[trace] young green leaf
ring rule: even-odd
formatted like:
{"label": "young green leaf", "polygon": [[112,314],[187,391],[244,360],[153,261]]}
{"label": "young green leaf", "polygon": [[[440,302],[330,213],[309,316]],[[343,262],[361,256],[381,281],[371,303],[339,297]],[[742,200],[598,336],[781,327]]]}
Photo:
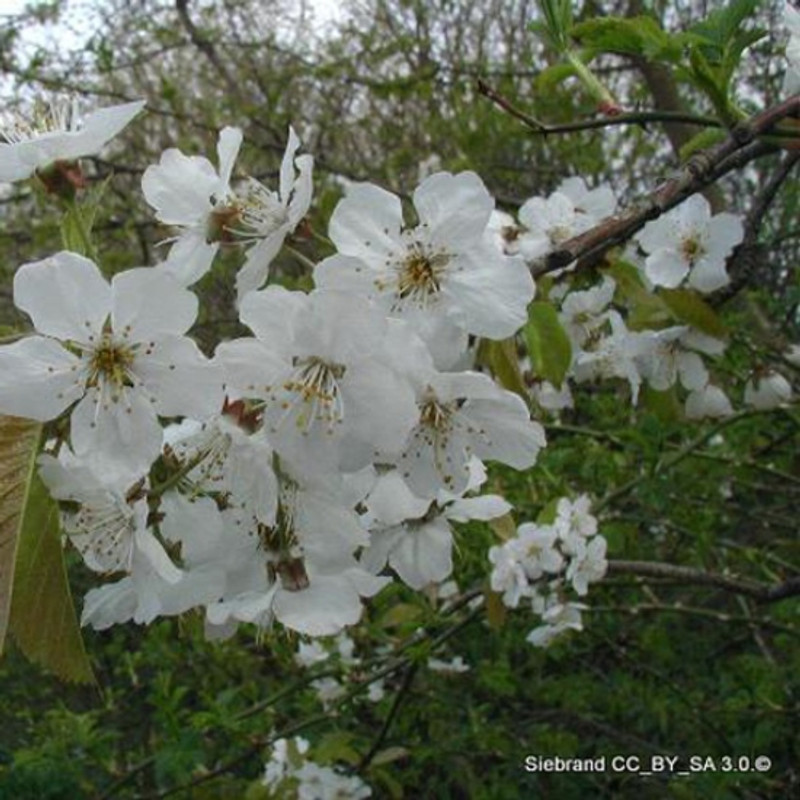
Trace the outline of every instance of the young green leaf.
{"label": "young green leaf", "polygon": [[690,325],[705,334],[718,338],[725,338],[727,334],[727,329],[712,307],[703,300],[697,292],[689,289],[661,289],[659,295],[677,320]]}
{"label": "young green leaf", "polygon": [[546,380],[555,386],[560,387],[571,364],[572,354],[570,341],[560,322],[553,306],[548,303],[537,301],[530,305],[528,322],[524,330],[533,369],[537,376]]}
{"label": "young green leaf", "polygon": [[0,654],[2,654],[5,638],[9,625],[13,585],[20,533],[24,520],[24,513],[28,504],[31,481],[35,468],[35,461],[41,429],[38,423],[16,417],[0,416]]}
{"label": "young green leaf", "polygon": [[85,649],[68,583],[59,531],[58,508],[31,465],[29,473],[24,509],[20,520],[18,548],[13,586],[9,631],[27,658],[51,671],[63,680],[81,683],[94,683],[94,677]]}

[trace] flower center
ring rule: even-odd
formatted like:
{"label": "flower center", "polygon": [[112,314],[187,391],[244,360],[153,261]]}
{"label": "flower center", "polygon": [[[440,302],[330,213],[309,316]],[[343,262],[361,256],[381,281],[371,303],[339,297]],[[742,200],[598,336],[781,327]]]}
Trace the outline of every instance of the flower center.
{"label": "flower center", "polygon": [[135,358],[135,353],[130,347],[115,342],[108,334],[104,334],[99,345],[94,349],[90,356],[87,387],[96,387],[101,384],[109,384],[117,388],[134,385],[130,375],[130,370]]}
{"label": "flower center", "polygon": [[555,225],[547,231],[548,237],[553,245],[558,245],[566,241],[572,237],[572,230],[569,226],[563,225]]}
{"label": "flower center", "polygon": [[418,241],[411,244],[404,260],[399,263],[397,272],[396,293],[400,305],[404,301],[415,303],[423,307],[441,291],[441,282],[451,258],[449,254],[445,252],[432,253]]}
{"label": "flower center", "polygon": [[343,365],[327,363],[317,356],[304,359],[297,359],[294,372],[283,384],[283,389],[294,396],[295,402],[286,399],[280,404],[286,411],[299,410],[295,419],[295,425],[307,434],[315,422],[321,423],[329,436],[335,432],[336,426],[342,424],[344,417],[344,408],[339,381],[343,378],[346,369]]}
{"label": "flower center", "polygon": [[233,232],[245,239],[260,238],[266,238],[289,222],[288,209],[281,201],[277,193],[269,190],[257,181],[250,178],[247,183],[244,195],[240,202],[241,214],[239,221],[242,227]]}
{"label": "flower center", "polygon": [[18,113],[12,112],[7,115],[0,126],[1,130],[0,137],[10,144],[16,144],[31,140],[47,133],[62,132],[73,130],[77,127],[78,116],[77,105],[71,100],[61,100],[45,101],[38,98],[34,103],[30,116],[26,117]]}
{"label": "flower center", "polygon": [[447,431],[451,426],[451,421],[452,411],[448,406],[440,404],[437,400],[432,399],[427,401],[421,406],[420,413],[420,424],[433,429],[440,434]]}
{"label": "flower center", "polygon": [[208,217],[206,227],[206,239],[207,243],[219,242],[228,244],[235,240],[233,227],[241,218],[241,208],[234,202],[225,202],[215,207]]}
{"label": "flower center", "polygon": [[690,265],[694,265],[696,261],[704,255],[705,250],[697,236],[689,236],[683,240],[681,250],[684,258]]}

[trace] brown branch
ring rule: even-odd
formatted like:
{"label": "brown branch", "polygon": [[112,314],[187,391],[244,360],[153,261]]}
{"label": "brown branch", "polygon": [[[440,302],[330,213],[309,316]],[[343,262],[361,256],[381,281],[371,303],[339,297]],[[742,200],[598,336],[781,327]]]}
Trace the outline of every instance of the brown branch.
{"label": "brown branch", "polygon": [[612,560],[608,562],[608,573],[619,573],[658,578],[666,578],[682,583],[703,586],[712,586],[733,593],[750,597],[761,603],[772,603],[795,596],[800,595],[800,577],[791,578],[778,585],[771,585],[709,572],[700,569],[658,562]]}
{"label": "brown branch", "polygon": [[727,302],[735,296],[746,286],[759,263],[763,263],[765,256],[765,248],[763,244],[759,244],[758,239],[762,223],[768,211],[778,194],[780,189],[800,160],[800,151],[793,150],[787,152],[784,158],[761,189],[751,207],[745,220],[743,241],[734,251],[728,262],[727,269],[732,279],[730,284],[714,294],[711,300],[712,305],[717,306]]}
{"label": "brown branch", "polygon": [[682,123],[688,125],[708,127],[724,127],[715,117],[699,116],[684,112],[654,110],[625,113],[612,116],[594,118],[566,124],[550,125],[541,122],[514,106],[510,101],[481,79],[477,80],[477,90],[510,115],[519,120],[538,135],[559,134],[606,128],[612,126],[634,124],[644,126],[649,123]]}
{"label": "brown branch", "polygon": [[648,198],[619,214],[609,217],[587,231],[565,242],[534,265],[533,275],[540,275],[563,268],[577,259],[593,262],[610,248],[627,240],[649,221],[655,219],[731,171],[740,168],[756,158],[775,151],[776,146],[758,139],[786,117],[800,116],[800,95],[796,95],[788,100],[769,108],[732,129],[725,141],[707,150],[696,153],[678,173],[655,189]]}

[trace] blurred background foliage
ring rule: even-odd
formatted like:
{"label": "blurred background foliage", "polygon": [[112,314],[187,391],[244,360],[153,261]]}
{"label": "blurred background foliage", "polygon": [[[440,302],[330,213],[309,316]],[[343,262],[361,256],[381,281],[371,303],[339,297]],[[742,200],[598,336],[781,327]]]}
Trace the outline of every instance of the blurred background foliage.
{"label": "blurred background foliage", "polygon": [[[361,663],[349,666],[333,658],[309,670],[294,663],[297,639],[283,631],[260,635],[246,629],[224,643],[204,642],[202,619],[195,616],[85,635],[98,686],[66,686],[26,662],[13,648],[0,665],[0,800],[108,798],[266,798],[258,782],[275,736],[298,732],[310,739],[315,760],[358,770],[380,798],[787,798],[799,791],[797,600],[766,604],[716,588],[614,574],[590,592],[587,629],[540,652],[524,641],[535,620],[523,611],[503,613],[489,596],[487,609],[461,604],[442,614],[442,600],[395,586],[373,601],[353,636]],[[227,0],[191,3],[144,0],[29,3],[25,12],[0,18],[0,88],[6,109],[48,92],[75,92],[93,106],[146,97],[149,112],[87,169],[93,182],[113,174],[96,228],[103,266],[108,272],[157,260],[164,236],[138,192],[142,172],[168,146],[211,155],[219,128],[236,123],[246,133],[242,171],[274,183],[290,123],[316,161],[312,228],[321,232],[346,180],[370,180],[407,195],[426,171],[475,169],[507,211],[534,194],[547,194],[568,174],[611,185],[623,203],[633,202],[678,166],[680,149],[697,130],[655,124],[537,137],[477,93],[478,77],[536,118],[553,125],[589,117],[596,110],[575,83],[554,81],[553,56],[527,28],[537,13],[533,0],[353,0],[334,22],[320,27],[307,4],[281,0]],[[493,470],[489,487],[514,502],[517,521],[532,519],[555,497],[583,491],[608,500],[600,523],[612,558],[669,562],[774,584],[797,576],[797,527],[800,511],[797,408],[737,415],[719,424],[686,424],[669,401],[653,393],[632,410],[625,389],[612,383],[576,391],[576,408],[556,418],[540,413],[551,443],[529,473]],[[788,181],[764,219],[745,281],[720,309],[732,335],[716,377],[742,380],[755,365],[776,363],[787,344],[798,341],[798,186]],[[527,774],[522,765],[527,754],[593,757],[603,755],[770,756],[770,771],[671,776]],[[25,325],[11,305],[11,278],[17,266],[60,249],[57,224],[46,199],[25,185],[0,195],[0,324]],[[686,83],[640,59],[606,54],[592,64],[626,108],[669,108],[709,114],[708,104]],[[780,95],[780,3],[764,2],[757,19],[770,34],[747,52],[736,88],[745,107],[761,109]],[[703,0],[593,2],[583,3],[578,19],[648,13],[668,27],[683,28],[715,7]],[[195,333],[206,346],[237,331],[231,291],[232,259],[200,284],[206,309]],[[455,576],[462,590],[479,596],[488,576],[487,550],[498,534],[474,523],[459,532]],[[779,161],[775,154],[724,180],[710,200],[744,213]],[[290,286],[309,286],[306,264],[288,253],[275,271]],[[322,676],[340,679],[348,694],[323,708],[311,681]],[[470,670],[454,674],[428,668],[429,657],[462,658]],[[312,260],[326,252],[309,233],[293,245]],[[70,569],[76,597],[91,587],[90,576],[75,562]],[[366,697],[376,670],[386,672],[383,698]]]}

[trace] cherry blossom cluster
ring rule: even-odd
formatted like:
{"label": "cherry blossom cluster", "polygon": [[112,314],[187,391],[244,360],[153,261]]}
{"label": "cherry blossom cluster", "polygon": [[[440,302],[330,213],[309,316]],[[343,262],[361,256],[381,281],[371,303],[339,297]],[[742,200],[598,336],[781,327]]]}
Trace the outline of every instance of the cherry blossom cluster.
{"label": "cherry blossom cluster", "polygon": [[[535,380],[532,393],[542,408],[553,411],[574,406],[570,385],[605,379],[620,379],[628,383],[632,402],[636,405],[643,382],[659,392],[678,385],[685,391],[685,415],[690,419],[724,417],[733,413],[732,401],[712,379],[704,360],[721,356],[727,343],[687,324],[657,327],[631,326],[620,289],[612,276],[604,275],[598,283],[587,288],[574,288],[571,281],[572,266],[556,272],[547,298],[559,308],[559,320],[570,341],[572,360],[561,387]],[[706,199],[696,194],[675,209],[646,224],[623,256],[633,270],[641,296],[663,289],[683,288],[702,295],[729,285],[726,262],[745,235],[739,216],[725,212],[713,215]],[[582,233],[614,214],[617,205],[611,189],[605,186],[589,189],[581,177],[565,179],[550,196],[527,199],[518,212],[518,223],[509,215],[496,211],[491,224],[497,245],[504,253],[521,255],[533,268],[563,242]],[[762,410],[790,402],[793,388],[775,368],[756,369],[745,387],[743,403]]]}
{"label": "cherry blossom cluster", "polygon": [[310,743],[302,737],[294,737],[290,739],[281,738],[274,742],[270,760],[266,765],[263,782],[272,797],[293,797],[299,800],[336,800],[341,797],[350,800],[361,800],[372,796],[371,788],[357,776],[348,776],[333,768],[319,765],[308,757]]}
{"label": "cherry blossom cluster", "polygon": [[[0,411],[52,423],[56,438],[38,460],[42,480],[62,506],[64,532],[89,569],[110,579],[86,595],[81,621],[100,629],[129,620],[142,623],[202,606],[209,636],[226,637],[243,621],[265,627],[276,621],[305,635],[331,635],[360,619],[363,602],[390,582],[389,569],[415,590],[446,579],[452,571],[453,524],[505,515],[511,506],[496,495],[475,496],[486,480],[485,461],[498,461],[523,470],[533,465],[546,437],[522,399],[471,367],[470,337],[507,338],[525,324],[535,285],[523,261],[497,251],[487,228],[495,203],[475,173],[433,173],[414,191],[414,222],[406,222],[399,198],[372,184],[353,185],[335,210],[328,231],[337,253],[316,266],[312,292],[291,291],[268,281],[271,262],[310,208],[312,161],[291,129],[276,192],[252,179],[234,180],[241,131],[225,127],[218,138],[218,164],[170,148],[143,174],[142,189],[160,221],[176,229],[164,262],[125,271],[107,281],[97,263],[68,250],[19,268],[14,279],[14,303],[30,317],[36,332],[0,349]],[[237,278],[237,310],[250,335],[220,343],[209,359],[187,335],[199,313],[192,285],[213,267],[221,246],[241,248],[245,257]],[[57,162],[74,177],[81,171],[76,157],[96,150],[99,140],[72,142],[91,127],[91,114],[83,127],[61,132],[28,130],[16,157],[35,152],[32,171],[39,177]],[[141,106],[105,113],[117,122]],[[41,159],[38,142],[55,142]]]}
{"label": "cherry blossom cluster", "polygon": [[[526,324],[535,289],[530,268],[562,243],[615,213],[616,200],[608,187],[589,189],[581,178],[566,179],[549,198],[532,197],[519,210],[519,223],[497,213],[492,196],[475,172],[435,172],[422,179],[405,208],[401,198],[371,183],[348,184],[328,223],[328,239],[335,252],[314,266],[312,291],[292,291],[271,280],[277,254],[303,234],[312,199],[313,160],[291,128],[275,189],[236,171],[243,133],[228,126],[218,136],[216,162],[171,148],[143,173],[142,190],[158,221],[172,229],[164,261],[107,276],[87,255],[65,251],[20,267],[14,276],[13,303],[30,318],[36,332],[0,349],[0,412],[46,422],[53,438],[37,461],[42,479],[62,508],[65,538],[105,581],[85,597],[82,621],[99,629],[130,620],[140,623],[202,607],[209,637],[229,637],[241,622],[267,627],[276,622],[308,636],[332,636],[361,619],[362,603],[396,577],[415,591],[442,583],[452,574],[455,525],[503,517],[512,507],[499,495],[482,494],[488,461],[528,470],[546,443],[543,427],[531,418],[527,403],[474,365],[477,339],[512,340]],[[687,324],[635,325],[617,280],[606,273],[591,286],[569,266],[542,284],[571,352],[562,386],[536,382],[532,396],[549,411],[572,405],[571,385],[607,378],[627,381],[634,404],[644,382],[660,392],[680,383],[685,391],[687,417],[723,416],[733,411],[727,396],[712,383],[704,358],[719,356],[726,344]],[[502,589],[508,598],[531,597],[551,632],[581,624],[578,606],[560,601],[564,580],[580,595],[604,572],[605,540],[580,531],[583,498],[573,513],[567,500],[554,526],[523,525],[515,541],[495,550],[494,583],[528,576]],[[79,158],[96,153],[144,107],[136,102],[83,115],[73,103],[37,107],[31,121],[14,120],[0,147],[0,181],[34,178],[78,213],[76,196],[84,181]],[[625,256],[639,291],[712,291],[728,283],[725,261],[744,233],[737,216],[712,213],[699,195],[645,227]],[[189,334],[200,312],[194,285],[214,268],[223,248],[242,255],[236,282],[237,319],[250,334],[218,343],[212,355],[203,353]],[[793,389],[771,368],[755,371],[743,395],[757,409],[788,402]],[[529,589],[542,573],[557,574],[547,595]],[[550,542],[535,559],[529,553],[544,539]]]}
{"label": "cherry blossom cluster", "polygon": [[582,630],[581,612],[586,606],[569,598],[570,590],[582,598],[586,596],[589,585],[603,578],[607,570],[605,538],[598,533],[598,521],[590,512],[590,500],[585,494],[572,501],[564,497],[558,501],[553,522],[548,524],[526,523],[519,526],[514,537],[490,549],[489,557],[492,567],[490,579],[492,590],[501,594],[503,603],[510,608],[517,608],[522,600],[529,602],[534,613],[541,617],[543,624],[533,629],[527,638],[534,646],[545,647],[567,630]]}

